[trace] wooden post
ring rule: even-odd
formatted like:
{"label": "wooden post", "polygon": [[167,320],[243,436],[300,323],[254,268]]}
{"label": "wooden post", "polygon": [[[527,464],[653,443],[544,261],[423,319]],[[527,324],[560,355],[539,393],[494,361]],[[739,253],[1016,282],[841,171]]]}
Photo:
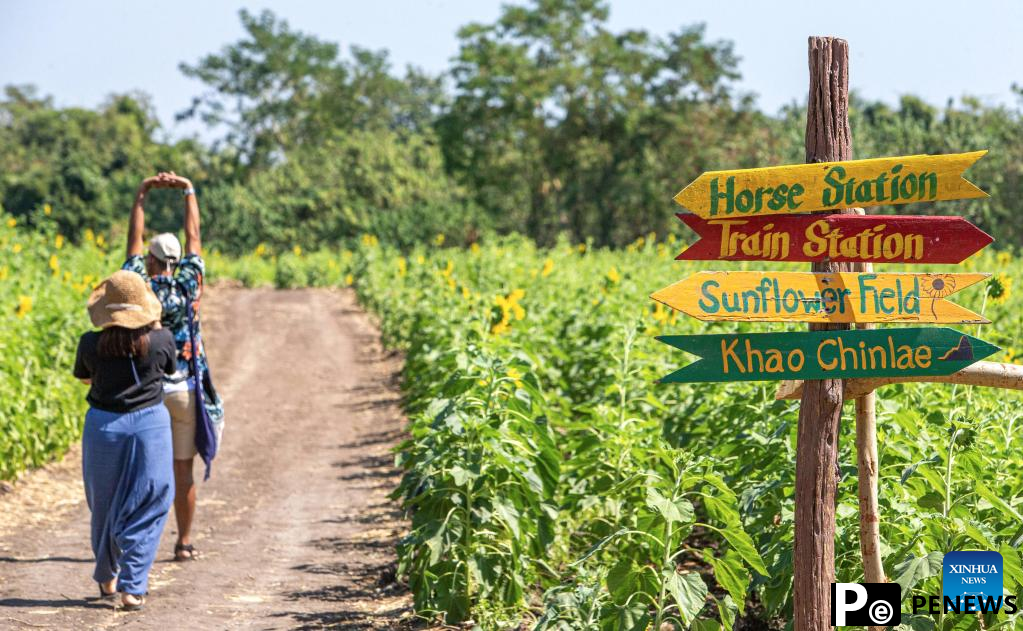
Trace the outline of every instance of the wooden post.
{"label": "wooden post", "polygon": [[[831,628],[830,585],[834,580],[835,501],[837,481],[837,443],[839,423],[843,405],[843,385],[840,379],[805,381],[799,415],[797,441],[795,499],[794,588],[794,631],[824,631]],[[851,158],[851,133],[848,120],[848,45],[846,41],[831,37],[809,37],[808,48],[810,80],[805,141],[807,163],[847,160]],[[831,273],[849,270],[834,262],[813,263],[812,271]],[[843,325],[811,325],[811,330],[847,328]]]}

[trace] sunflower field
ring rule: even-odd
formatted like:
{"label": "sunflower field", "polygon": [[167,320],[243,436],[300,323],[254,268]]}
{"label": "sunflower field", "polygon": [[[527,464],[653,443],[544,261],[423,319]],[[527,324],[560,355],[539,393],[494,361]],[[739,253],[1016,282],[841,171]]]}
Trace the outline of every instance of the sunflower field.
{"label": "sunflower field", "polygon": [[[645,629],[668,623],[698,629],[782,627],[791,613],[792,522],[797,402],[774,400],[775,383],[657,385],[654,381],[690,360],[653,338],[665,333],[800,329],[798,325],[707,324],[677,314],[648,299],[649,293],[697,270],[700,265],[673,261],[682,242],[641,239],[617,252],[563,243],[547,250],[515,237],[463,249],[445,248],[441,235],[430,245],[402,253],[368,237],[337,255],[337,276],[356,289],[363,304],[379,316],[386,345],[404,350],[409,436],[396,456],[405,476],[394,494],[412,518],[412,530],[399,547],[400,571],[410,581],[418,613],[451,622],[474,620],[482,628]],[[886,573],[909,593],[931,594],[940,590],[941,555],[948,549],[999,549],[1006,560],[1006,590],[1023,584],[1017,548],[1023,541],[1023,475],[1004,463],[1017,461],[1014,427],[1021,417],[1016,392],[933,384],[901,384],[879,391],[881,533]],[[1014,361],[1023,341],[1023,316],[1011,280],[1023,266],[1009,251],[985,253],[966,261],[959,269],[996,272],[987,283],[957,295],[957,302],[988,316],[994,324],[963,329],[1003,348],[994,361]],[[841,439],[837,558],[839,580],[860,581],[854,442],[850,405]],[[278,282],[297,275],[272,271],[282,264],[313,284],[330,284],[331,268],[292,252],[272,261],[256,252],[224,264],[235,269],[266,269],[253,284]],[[963,620],[915,617],[906,628],[949,629]],[[953,271],[953,266],[933,266],[929,271]],[[751,264],[722,263],[743,270]]]}
{"label": "sunflower field", "polygon": [[[738,629],[783,627],[791,612],[793,498],[797,401],[775,401],[773,383],[658,385],[655,381],[690,360],[653,338],[668,333],[802,330],[801,325],[705,323],[666,310],[647,295],[701,267],[673,260],[683,243],[645,238],[617,251],[563,243],[541,249],[522,237],[493,238],[466,248],[445,247],[444,237],[403,252],[367,235],[335,250],[269,252],[264,245],[241,257],[209,256],[210,278],[234,278],[248,285],[354,287],[363,305],[378,316],[385,344],[406,353],[403,381],[410,427],[395,456],[404,476],[394,495],[412,521],[398,549],[399,575],[408,581],[419,615],[453,624],[473,620],[480,628],[589,629]],[[1005,590],[1015,594],[1023,584],[1019,547],[1023,541],[1023,477],[1015,428],[1022,415],[1017,392],[936,384],[899,384],[878,391],[881,535],[886,574],[908,593],[940,594],[941,554],[954,549],[1000,550],[1005,560]],[[9,478],[62,453],[79,434],[84,394],[69,374],[75,340],[88,324],[81,304],[96,278],[120,264],[120,250],[110,253],[101,237],[86,234],[75,249],[50,229],[26,234],[4,216],[0,232],[0,477]],[[975,256],[959,269],[997,272],[990,281],[957,294],[957,302],[992,319],[992,325],[961,328],[1003,348],[994,361],[1013,361],[1023,347],[1023,302],[1009,280],[1023,272],[1021,260],[1004,250]],[[851,405],[842,423],[836,562],[840,581],[861,580]],[[974,618],[914,617],[905,628],[1012,628],[1013,619],[1002,612],[978,623]],[[723,263],[724,268],[745,269],[749,264]]]}
{"label": "sunflower field", "polygon": [[0,480],[11,479],[27,467],[39,466],[60,455],[80,436],[86,406],[83,387],[71,374],[78,338],[91,327],[83,305],[93,286],[121,262],[123,251],[119,246],[116,255],[110,253],[106,237],[88,230],[81,237],[81,246],[72,247],[66,237],[56,231],[52,208],[47,204],[39,210],[36,229],[24,230],[13,217],[0,213]]}

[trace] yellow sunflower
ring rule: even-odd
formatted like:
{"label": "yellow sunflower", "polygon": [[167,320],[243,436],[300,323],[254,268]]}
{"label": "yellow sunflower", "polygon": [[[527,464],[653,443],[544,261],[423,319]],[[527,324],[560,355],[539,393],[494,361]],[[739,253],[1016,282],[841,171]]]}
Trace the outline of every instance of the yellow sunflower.
{"label": "yellow sunflower", "polygon": [[1001,304],[1007,301],[1011,295],[1012,278],[1004,273],[999,273],[990,278],[987,287],[987,294],[990,301],[995,304]]}

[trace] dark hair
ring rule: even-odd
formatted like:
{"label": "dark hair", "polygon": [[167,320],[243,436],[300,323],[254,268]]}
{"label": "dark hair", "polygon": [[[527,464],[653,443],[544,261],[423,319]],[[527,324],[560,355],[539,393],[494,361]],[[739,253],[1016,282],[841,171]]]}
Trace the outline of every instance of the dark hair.
{"label": "dark hair", "polygon": [[132,356],[142,358],[148,356],[150,345],[149,333],[152,329],[152,324],[136,329],[113,326],[105,329],[101,332],[97,349],[98,356],[102,358],[119,358]]}

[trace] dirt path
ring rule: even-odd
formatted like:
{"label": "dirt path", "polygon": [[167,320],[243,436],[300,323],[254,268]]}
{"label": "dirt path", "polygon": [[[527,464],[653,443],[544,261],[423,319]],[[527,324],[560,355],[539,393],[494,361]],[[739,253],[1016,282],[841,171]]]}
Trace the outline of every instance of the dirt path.
{"label": "dirt path", "polygon": [[32,474],[0,499],[0,628],[90,629],[120,627],[143,629],[313,628],[392,629],[407,626],[411,599],[395,581],[394,543],[404,528],[387,496],[396,481],[389,450],[398,440],[402,423],[395,375],[400,361],[382,352],[375,331],[348,292],[247,290],[219,287],[210,291],[203,307],[212,367],[228,411],[223,453],[217,458],[212,479],[200,487],[195,542],[204,555],[200,561],[183,564],[171,562],[176,527],[170,518],[152,575],[150,600],[144,613],[123,613],[97,600],[87,534],[89,515],[81,489],[79,452],[74,449],[64,461]]}

